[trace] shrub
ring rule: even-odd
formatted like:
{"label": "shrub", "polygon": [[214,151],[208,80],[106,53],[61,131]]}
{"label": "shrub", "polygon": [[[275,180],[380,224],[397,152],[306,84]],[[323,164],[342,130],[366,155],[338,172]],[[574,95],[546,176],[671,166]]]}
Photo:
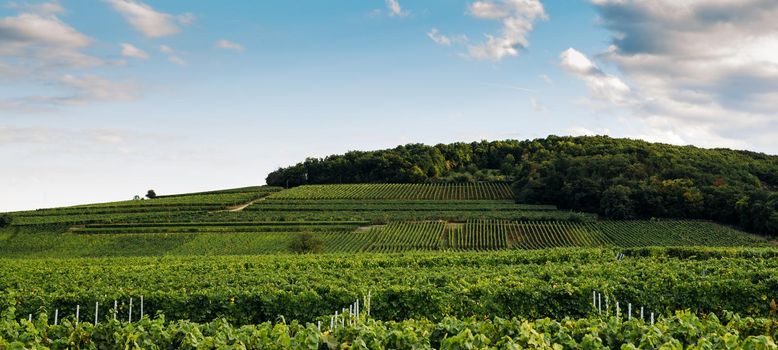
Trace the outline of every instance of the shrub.
{"label": "shrub", "polygon": [[302,232],[290,243],[289,248],[292,252],[299,253],[313,253],[320,252],[322,247],[322,241],[318,238],[311,232]]}
{"label": "shrub", "polygon": [[12,218],[9,215],[5,214],[4,215],[0,215],[0,228],[4,228],[10,226],[12,222]]}

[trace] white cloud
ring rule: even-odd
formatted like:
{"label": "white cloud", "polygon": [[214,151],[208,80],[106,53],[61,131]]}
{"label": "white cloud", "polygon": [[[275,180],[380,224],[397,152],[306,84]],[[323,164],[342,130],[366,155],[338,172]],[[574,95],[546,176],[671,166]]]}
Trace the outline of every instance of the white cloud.
{"label": "white cloud", "polygon": [[168,55],[168,61],[175,64],[181,66],[185,66],[189,63],[179,55],[178,51],[167,45],[160,45],[159,51]]}
{"label": "white cloud", "polygon": [[584,81],[593,96],[600,99],[618,106],[622,106],[632,103],[631,92],[630,88],[620,79],[614,75],[608,74],[599,69],[590,59],[580,52],[570,47],[560,55],[561,63],[562,67],[570,73]]}
{"label": "white cloud", "polygon": [[452,44],[452,40],[448,37],[439,33],[438,29],[434,28],[432,28],[428,33],[427,31],[427,36],[436,43],[440,45],[446,46],[450,46]]}
{"label": "white cloud", "polygon": [[537,98],[533,96],[534,97],[530,97],[530,102],[532,107],[534,111],[542,113],[546,112],[548,110],[546,106],[540,102]]}
{"label": "white cloud", "polygon": [[553,81],[549,76],[545,74],[541,74],[540,76],[539,74],[540,79],[544,81],[545,83],[549,85],[553,85],[554,82]]}
{"label": "white cloud", "polygon": [[[631,103],[626,105],[617,99],[612,101],[628,110],[631,117],[624,123],[640,124],[646,128],[642,135],[668,140],[677,143],[691,143],[707,146],[753,147],[775,151],[774,138],[778,122],[774,101],[778,100],[778,23],[774,20],[778,15],[778,2],[770,0],[661,0],[649,1],[627,0],[590,0],[600,14],[598,22],[612,33],[612,45],[599,56],[602,61],[613,64],[624,77],[629,84]],[[588,85],[598,77],[603,90],[619,90],[618,83],[599,74],[583,73],[586,65],[571,62],[565,69],[585,80]],[[604,95],[592,88],[593,95]]]}
{"label": "white cloud", "polygon": [[594,128],[589,128],[580,126],[576,126],[569,129],[568,132],[571,136],[591,136],[606,135],[610,134],[610,129]]}
{"label": "white cloud", "polygon": [[242,52],[245,50],[244,46],[243,46],[239,44],[225,39],[220,39],[222,40],[218,40],[215,44],[215,47],[218,48],[232,50]]}
{"label": "white cloud", "polygon": [[184,66],[188,65],[188,62],[182,58],[178,56],[174,55],[172,55],[168,57],[168,59],[170,62],[180,66]]}
{"label": "white cloud", "polygon": [[194,16],[189,13],[177,16],[172,15],[154,10],[151,6],[136,0],[108,0],[116,11],[117,11],[137,30],[147,37],[161,37],[176,34],[181,30],[178,25],[190,25],[194,20]]}
{"label": "white cloud", "polygon": [[427,31],[427,36],[434,42],[439,45],[446,46],[450,46],[453,44],[459,44],[466,43],[468,40],[467,36],[463,35],[449,36],[443,34],[439,32],[438,28],[432,28],[428,33]]}
{"label": "white cloud", "polygon": [[131,44],[127,43],[122,43],[121,45],[122,51],[122,55],[126,57],[138,58],[141,59],[149,59],[149,54]]}
{"label": "white cloud", "polygon": [[538,20],[544,20],[548,18],[542,4],[539,0],[503,0],[499,2],[489,1],[477,1],[470,5],[469,13],[476,18],[501,21],[502,29],[499,35],[486,34],[486,42],[478,45],[469,46],[468,55],[473,58],[481,60],[490,60],[499,61],[506,57],[519,56],[519,50],[529,47],[528,35],[534,28],[534,22]]}
{"label": "white cloud", "polygon": [[56,92],[13,98],[0,99],[0,110],[11,110],[19,112],[31,113],[52,111],[61,106],[73,106],[99,102],[130,101],[137,99],[140,95],[138,87],[134,83],[118,82],[94,75],[78,75],[66,74],[57,78],[47,78],[46,85],[57,88]]}
{"label": "white cloud", "polygon": [[[10,6],[24,11],[18,15],[0,18],[0,76],[0,81],[8,81],[21,87],[16,91],[0,98],[0,110],[11,110],[24,113],[50,111],[65,105],[78,105],[100,101],[133,100],[137,95],[137,90],[133,84],[117,82],[85,72],[92,68],[109,66],[104,60],[83,52],[91,46],[94,40],[62,21],[57,15],[66,11],[57,1],[47,3],[16,5]],[[132,47],[123,46],[123,52],[132,53]]]}
{"label": "white cloud", "polygon": [[72,96],[61,99],[68,104],[82,104],[87,102],[104,101],[128,101],[136,99],[138,95],[138,90],[135,85],[128,83],[121,83],[112,81],[107,79],[92,75],[76,76],[68,74],[62,77],[60,82],[65,86],[76,92]]}
{"label": "white cloud", "polygon": [[388,9],[390,15],[393,16],[403,17],[408,15],[410,13],[404,10],[403,10],[398,0],[385,0],[387,9]]}
{"label": "white cloud", "polygon": [[0,20],[0,36],[3,40],[4,44],[0,49],[0,53],[19,50],[24,46],[53,46],[70,49],[78,49],[89,45],[90,39],[70,26],[61,21],[56,17],[52,15],[43,15],[28,13],[23,13],[15,17],[7,17]]}
{"label": "white cloud", "polygon": [[51,1],[53,2],[35,3],[19,3],[13,2],[9,3],[6,7],[23,11],[29,13],[33,13],[43,15],[52,15],[61,14],[65,13],[65,10],[58,1]]}

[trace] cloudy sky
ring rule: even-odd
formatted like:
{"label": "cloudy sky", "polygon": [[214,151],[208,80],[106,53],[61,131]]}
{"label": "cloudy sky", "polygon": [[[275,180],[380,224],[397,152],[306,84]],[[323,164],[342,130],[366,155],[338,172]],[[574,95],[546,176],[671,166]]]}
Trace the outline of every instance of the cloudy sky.
{"label": "cloudy sky", "polygon": [[601,134],[707,147],[729,147],[778,154],[778,1],[772,0],[371,0],[229,1],[206,0],[192,1],[114,0],[0,1],[0,210],[15,210],[130,198],[153,187],[160,194],[262,184],[267,172],[310,156],[320,156],[352,150],[384,148],[411,142],[433,143],[562,135]]}

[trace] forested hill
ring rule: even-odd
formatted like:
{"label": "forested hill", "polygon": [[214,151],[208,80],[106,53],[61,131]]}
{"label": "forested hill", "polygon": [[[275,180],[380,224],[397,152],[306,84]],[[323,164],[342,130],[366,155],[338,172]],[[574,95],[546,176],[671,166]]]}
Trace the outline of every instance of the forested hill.
{"label": "forested hill", "polygon": [[663,217],[708,219],[737,226],[759,233],[778,236],[778,157],[754,152],[676,146],[626,139],[616,139],[602,136],[590,137],[564,137],[550,136],[544,139],[442,144],[432,146],[413,144],[377,151],[354,151],[321,159],[309,158],[302,163],[272,172],[266,179],[268,185],[293,186],[308,184],[390,182],[395,183],[447,181],[459,182],[474,181],[511,181],[519,202],[555,204],[560,207],[596,213],[613,218]]}

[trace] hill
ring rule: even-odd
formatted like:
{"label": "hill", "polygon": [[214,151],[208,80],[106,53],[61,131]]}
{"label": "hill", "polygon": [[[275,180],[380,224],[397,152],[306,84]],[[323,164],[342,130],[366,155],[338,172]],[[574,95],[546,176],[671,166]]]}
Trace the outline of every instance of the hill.
{"label": "hill", "polygon": [[270,173],[266,180],[269,185],[290,187],[305,184],[371,183],[406,183],[500,181],[509,182],[520,203],[553,204],[561,208],[593,213],[612,219],[653,218],[706,219],[767,235],[778,235],[778,156],[725,149],[705,149],[689,146],[675,146],[628,139],[616,139],[603,136],[589,137],[564,137],[550,136],[544,139],[442,144],[432,146],[413,144],[377,151],[354,151],[321,159],[309,158],[302,162]]}
{"label": "hill", "polygon": [[12,225],[0,231],[0,257],[71,257],[274,254],[292,252],[294,243],[306,237],[318,244],[310,251],[334,253],[427,251],[480,251],[569,247],[715,246],[771,246],[766,239],[706,221],[692,220],[598,220],[596,215],[560,210],[554,205],[517,204],[508,184],[503,182],[473,183],[304,185],[288,189],[266,186],[188,194],[163,196],[152,199],[105,203],[10,213]]}
{"label": "hill", "polygon": [[[416,344],[450,338],[447,334],[474,335],[461,327],[460,319],[505,326],[508,318],[555,318],[568,325],[571,318],[616,326],[627,316],[645,330],[656,320],[662,326],[679,320],[713,320],[712,313],[772,323],[778,280],[778,250],[770,240],[709,221],[684,219],[623,220],[603,219],[594,214],[563,210],[552,204],[517,204],[509,182],[382,183],[303,185],[290,188],[263,186],[69,207],[9,213],[10,225],[0,228],[0,337],[0,348],[16,339],[29,339],[28,343],[67,349],[70,344],[100,344],[108,349],[123,344],[161,344],[178,349],[184,341],[202,341],[208,348],[217,338],[238,344],[237,331],[258,347],[274,343],[265,332],[271,329],[281,340],[305,336],[313,349],[338,337],[343,344],[352,344],[347,333],[383,331],[382,321],[420,322],[426,335],[406,334]],[[370,312],[354,317],[354,301],[359,300]],[[387,348],[403,348],[392,334],[385,342]],[[594,294],[603,301],[598,308],[593,305]],[[730,321],[725,323],[736,333],[741,330]],[[491,339],[506,338],[491,332]],[[688,310],[674,318],[675,310]]]}

